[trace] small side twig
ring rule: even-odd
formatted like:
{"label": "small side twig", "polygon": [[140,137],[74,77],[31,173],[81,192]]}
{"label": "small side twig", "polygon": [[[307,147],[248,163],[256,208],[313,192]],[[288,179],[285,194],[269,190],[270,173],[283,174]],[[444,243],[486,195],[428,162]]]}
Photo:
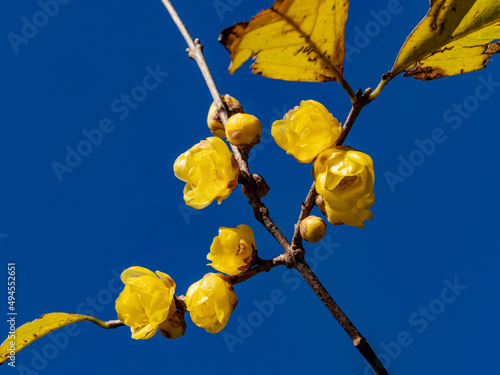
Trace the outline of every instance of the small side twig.
{"label": "small side twig", "polygon": [[298,220],[294,227],[294,232],[292,242],[292,252],[300,251],[302,248],[302,237],[300,233],[300,222],[307,217],[308,217],[315,204],[315,200],[317,193],[315,187],[315,183],[314,181],[304,202],[302,204],[301,212],[300,212]]}
{"label": "small side twig", "polygon": [[284,254],[282,254],[270,260],[263,260],[256,266],[246,271],[236,275],[228,277],[228,281],[234,285],[243,282],[260,273],[269,271],[277,266],[285,264],[285,258]]}
{"label": "small side twig", "polygon": [[125,324],[119,320],[110,320],[105,322],[107,325],[107,327],[103,327],[103,328],[114,329],[123,326],[125,326]]}

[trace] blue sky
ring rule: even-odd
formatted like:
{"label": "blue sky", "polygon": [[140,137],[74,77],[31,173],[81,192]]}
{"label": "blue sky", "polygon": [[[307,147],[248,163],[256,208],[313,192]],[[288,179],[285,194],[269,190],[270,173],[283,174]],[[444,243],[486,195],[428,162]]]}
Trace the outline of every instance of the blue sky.
{"label": "blue sky", "polygon": [[[282,250],[253,217],[250,207],[239,188],[225,201],[198,211],[185,207],[182,196],[183,183],[173,176],[174,158],[209,135],[205,118],[212,100],[195,62],[186,58],[185,43],[160,1],[43,1],[35,2],[4,1],[0,6],[1,87],[0,188],[0,258],[7,284],[7,262],[16,262],[17,282],[16,305],[19,325],[52,311],[94,314],[104,320],[115,319],[114,302],[121,287],[117,275],[125,268],[136,265],[166,272],[177,282],[177,294],[184,294],[189,286],[210,271],[205,257],[220,226],[252,225],[261,258],[271,258]],[[494,56],[487,69],[469,74],[427,82],[398,77],[362,113],[345,143],[372,156],[376,172],[374,218],[363,230],[342,226],[329,226],[325,240],[307,246],[307,257],[319,278],[394,374],[460,374],[497,372],[496,348],[499,275],[498,214],[499,210],[497,158],[500,133],[497,113],[500,96],[500,65]],[[107,332],[87,322],[38,341],[16,355],[16,369],[4,366],[3,372],[14,374],[100,374],[147,375],[160,372],[217,373],[329,373],[358,375],[370,373],[358,351],[311,290],[290,269],[278,268],[236,286],[239,303],[224,331],[213,336],[188,321],[186,336],[172,342],[159,335],[145,341],[133,341],[127,328]],[[270,124],[303,100],[312,99],[321,102],[343,123],[350,108],[350,101],[337,83],[298,83],[273,80],[250,74],[248,62],[232,76],[228,74],[229,55],[216,40],[221,30],[270,6],[271,0],[174,1],[192,36],[201,38],[208,63],[220,90],[237,98],[248,112],[260,118],[264,128],[262,143],[253,152],[249,169],[264,176],[272,190],[264,201],[277,225],[290,237],[303,200],[311,184],[311,166],[297,163],[275,144],[270,137]],[[405,38],[428,11],[428,1],[386,0],[351,3],[346,35],[345,77],[354,88],[376,87],[382,74],[389,71]],[[7,296],[4,291],[4,316],[0,328],[7,333]],[[54,161],[70,167],[59,176],[53,168]],[[93,134],[97,137],[91,149],[81,143]],[[16,44],[11,33],[25,38]],[[85,156],[70,156],[76,150]]]}

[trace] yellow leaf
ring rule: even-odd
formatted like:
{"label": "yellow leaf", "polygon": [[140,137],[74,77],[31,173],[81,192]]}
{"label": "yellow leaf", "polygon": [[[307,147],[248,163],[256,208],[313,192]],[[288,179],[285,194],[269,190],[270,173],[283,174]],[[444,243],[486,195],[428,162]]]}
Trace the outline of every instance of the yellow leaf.
{"label": "yellow leaf", "polygon": [[474,71],[484,68],[491,55],[500,51],[500,43],[494,43],[493,41],[500,38],[500,2],[496,0],[431,0],[431,7],[428,13],[407,39],[398,56],[392,70],[394,76],[406,70],[405,76],[412,76],[417,79],[428,80]]}
{"label": "yellow leaf", "polygon": [[13,351],[16,353],[39,338],[58,329],[73,323],[84,321],[90,321],[98,325],[103,328],[111,328],[109,324],[94,317],[82,315],[63,313],[51,313],[40,316],[40,318],[25,324],[16,329],[13,335],[9,333],[9,337],[0,345],[0,365],[6,362],[10,356],[12,343],[14,343],[15,350]]}
{"label": "yellow leaf", "polygon": [[237,69],[248,59],[252,57],[256,60],[252,66],[253,73],[259,74],[271,78],[294,81],[324,82],[333,80],[342,75],[345,51],[344,36],[349,0],[313,0],[309,1],[293,0],[276,0],[270,9],[263,10],[248,22],[239,23],[222,31],[219,40],[227,48],[230,53],[232,61],[229,68],[231,75]]}

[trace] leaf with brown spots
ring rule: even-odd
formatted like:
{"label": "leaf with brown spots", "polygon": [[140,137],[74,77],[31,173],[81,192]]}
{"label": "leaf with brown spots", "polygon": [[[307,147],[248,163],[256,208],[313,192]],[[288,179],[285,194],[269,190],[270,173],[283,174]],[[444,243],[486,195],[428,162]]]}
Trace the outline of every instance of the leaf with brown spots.
{"label": "leaf with brown spots", "polygon": [[500,39],[500,2],[496,0],[432,0],[429,12],[407,39],[398,56],[392,70],[394,76],[405,71],[404,76],[412,76],[417,79],[428,80],[469,72],[485,68],[492,54],[500,52],[500,43],[494,41]]}
{"label": "leaf with brown spots", "polygon": [[344,36],[348,10],[348,0],[313,0],[309,1],[291,0],[276,0],[271,8],[263,10],[248,22],[239,23],[222,31],[219,40],[230,53],[232,61],[229,68],[231,74],[250,58],[254,58],[256,62],[251,66],[252,72],[271,78],[293,81],[326,82],[342,76],[345,49]]}
{"label": "leaf with brown spots", "polygon": [[[0,345],[0,364],[5,363],[11,355],[12,350],[15,354],[34,341],[45,335],[70,324],[82,321],[90,321],[98,325],[103,328],[109,328],[109,324],[94,317],[82,315],[63,313],[50,313],[41,316],[40,318],[21,326],[9,334],[8,338]],[[14,351],[10,348],[14,346]]]}

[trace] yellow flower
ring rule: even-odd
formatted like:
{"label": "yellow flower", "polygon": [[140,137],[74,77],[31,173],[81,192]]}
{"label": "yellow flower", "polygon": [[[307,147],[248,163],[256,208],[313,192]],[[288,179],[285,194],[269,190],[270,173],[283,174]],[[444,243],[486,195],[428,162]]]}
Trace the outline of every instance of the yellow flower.
{"label": "yellow flower", "polygon": [[210,248],[210,252],[207,256],[207,259],[212,261],[211,266],[215,269],[230,275],[235,275],[252,267],[253,261],[257,254],[253,230],[248,225],[240,225],[234,228],[219,227],[219,235],[215,237]]}
{"label": "yellow flower", "polygon": [[215,199],[220,203],[224,199],[237,187],[238,169],[237,163],[225,142],[219,138],[215,137],[209,137],[182,154],[175,160],[174,167],[175,176],[186,183],[184,190],[184,199],[187,205],[197,209],[201,209],[207,206]]}
{"label": "yellow flower", "polygon": [[314,163],[313,174],[316,184],[316,190],[324,199],[331,209],[337,212],[346,212],[350,211],[357,206],[359,200],[364,198],[373,190],[374,182],[374,175],[372,159],[368,155],[347,146],[339,146],[323,151],[318,157]]}
{"label": "yellow flower", "polygon": [[344,224],[360,228],[364,228],[364,220],[368,221],[372,219],[373,215],[369,208],[374,204],[375,199],[373,191],[368,194],[357,201],[355,206],[350,211],[340,212],[334,211],[326,202],[318,204],[323,213],[331,224],[338,225]]}
{"label": "yellow flower", "polygon": [[323,105],[313,100],[308,100],[300,102],[300,107],[296,107],[288,112],[282,120],[275,121],[272,126],[271,133],[277,144],[289,154],[292,154],[296,160],[302,163],[310,163],[323,151],[333,146],[340,135],[341,131],[341,126],[337,119],[333,117]]}
{"label": "yellow flower", "polygon": [[200,280],[190,286],[186,294],[186,305],[192,320],[196,325],[211,333],[216,333],[222,330],[228,322],[230,315],[236,306],[238,301],[232,285],[228,282],[224,280],[221,274],[208,273]]}
{"label": "yellow flower", "polygon": [[172,278],[168,275],[159,271],[154,272],[142,267],[130,267],[121,273],[121,280],[126,285],[116,301],[115,306],[119,319],[126,325],[131,327],[132,338],[137,339],[147,339],[154,336],[161,324],[166,321],[175,313],[176,305],[174,297],[175,287],[175,283]]}

